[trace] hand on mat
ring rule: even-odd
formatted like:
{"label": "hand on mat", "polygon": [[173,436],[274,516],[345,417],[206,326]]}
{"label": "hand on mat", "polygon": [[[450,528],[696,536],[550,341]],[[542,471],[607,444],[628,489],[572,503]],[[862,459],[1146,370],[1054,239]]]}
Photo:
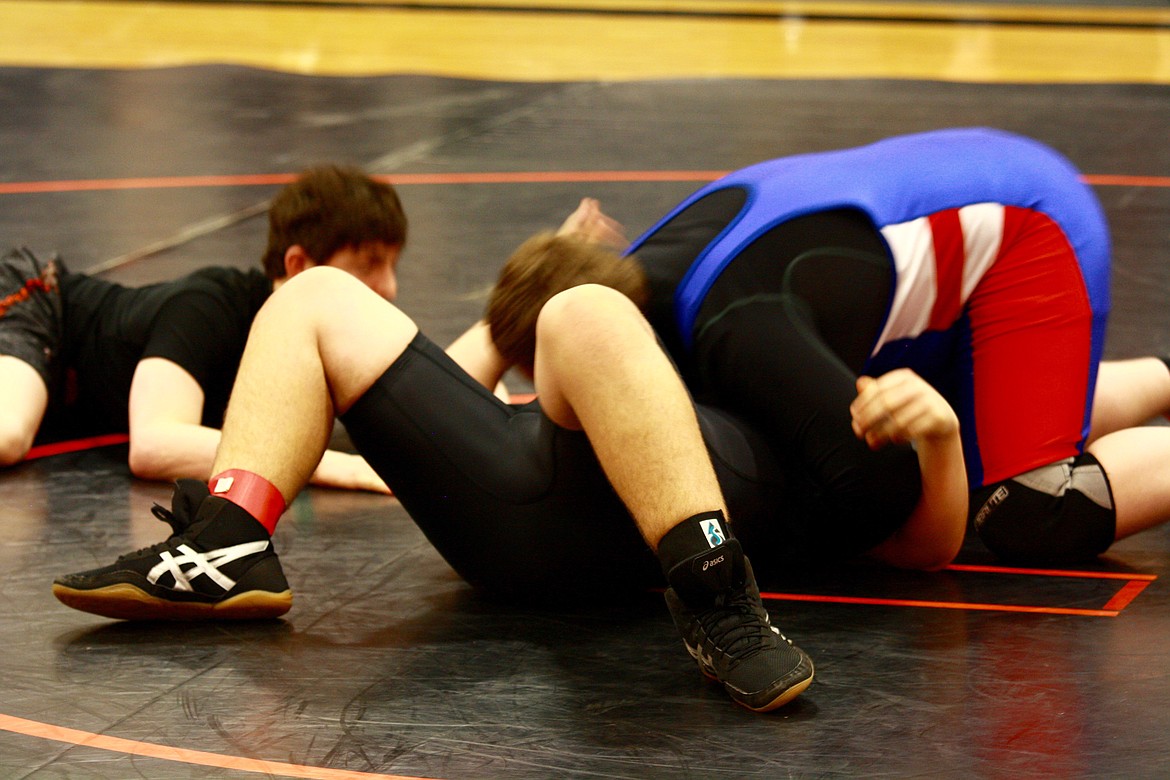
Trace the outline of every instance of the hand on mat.
{"label": "hand on mat", "polygon": [[877,378],[862,375],[857,381],[858,396],[850,406],[853,432],[874,450],[891,443],[914,442],[924,439],[950,436],[957,432],[959,423],[955,412],[936,390],[910,369],[897,369]]}
{"label": "hand on mat", "polygon": [[573,213],[568,216],[557,232],[559,235],[574,234],[587,242],[600,244],[616,250],[624,250],[629,244],[622,225],[602,212],[598,200],[591,198],[584,198]]}

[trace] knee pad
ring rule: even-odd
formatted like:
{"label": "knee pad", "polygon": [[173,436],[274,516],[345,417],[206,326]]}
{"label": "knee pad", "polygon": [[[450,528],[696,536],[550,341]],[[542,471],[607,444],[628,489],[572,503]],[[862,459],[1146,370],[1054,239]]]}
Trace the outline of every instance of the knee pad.
{"label": "knee pad", "polygon": [[1063,564],[1091,559],[1103,553],[1114,541],[1116,529],[1116,515],[1108,480],[1099,462],[1090,454],[1085,454],[1047,465],[996,484],[986,486],[972,493],[975,530],[988,548],[1005,561],[1026,564]]}

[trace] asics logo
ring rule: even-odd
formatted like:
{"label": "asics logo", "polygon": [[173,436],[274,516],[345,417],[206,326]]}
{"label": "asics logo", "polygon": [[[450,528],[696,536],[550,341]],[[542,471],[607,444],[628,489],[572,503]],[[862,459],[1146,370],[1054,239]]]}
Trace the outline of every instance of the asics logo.
{"label": "asics logo", "polygon": [[702,568],[702,571],[706,571],[710,567],[712,567],[724,561],[725,557],[726,556],[722,555],[716,559],[708,561],[704,561]]}
{"label": "asics logo", "polygon": [[703,668],[714,670],[714,658],[708,653],[704,653],[701,649],[693,647],[689,642],[684,639],[684,644],[688,652],[699,664]]}
{"label": "asics logo", "polygon": [[219,567],[244,557],[265,551],[271,543],[267,540],[246,543],[201,553],[185,544],[178,545],[176,550],[180,555],[173,555],[171,551],[163,551],[160,555],[161,560],[147,574],[148,581],[155,585],[163,575],[169,573],[174,579],[173,589],[181,591],[193,591],[191,580],[204,574],[226,592],[236,585],[235,581],[220,571]]}
{"label": "asics logo", "polygon": [[700,526],[707,540],[710,547],[714,548],[724,543],[725,539],[723,531],[716,519],[708,519],[700,521]]}

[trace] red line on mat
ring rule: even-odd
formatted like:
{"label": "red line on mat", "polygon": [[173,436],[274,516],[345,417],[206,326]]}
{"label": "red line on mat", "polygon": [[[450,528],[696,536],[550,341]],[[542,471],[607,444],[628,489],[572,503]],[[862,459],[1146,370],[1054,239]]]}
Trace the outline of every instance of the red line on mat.
{"label": "red line on mat", "polygon": [[1106,603],[1105,609],[1113,609],[1120,611],[1126,607],[1138,595],[1151,583],[1148,581],[1132,581],[1128,583]]}
{"label": "red line on mat", "polygon": [[1111,580],[1124,580],[1125,584],[1108,601],[1101,609],[1090,609],[1007,604],[973,603],[804,594],[776,593],[761,593],[761,597],[777,600],[831,603],[920,607],[988,611],[998,611],[1104,617],[1115,617],[1125,608],[1152,582],[1157,579],[1158,575],[1114,572],[1097,572],[1073,570],[1058,570],[978,565],[952,564],[945,569],[957,572]]}
{"label": "red line on mat", "polygon": [[[528,183],[617,182],[709,181],[724,175],[725,171],[536,171],[532,172],[475,172],[375,175],[374,178],[398,185],[483,183]],[[296,174],[257,174],[253,175],[223,175],[18,182],[0,182],[0,194],[23,194],[59,192],[178,188],[253,186],[285,184],[294,180]]]}
{"label": "red line on mat", "polygon": [[1120,610],[1110,609],[1089,609],[1019,605],[934,601],[841,596],[761,592],[761,597],[765,599],[788,601],[852,604],[886,606],[901,606],[982,611],[998,611],[1100,617],[1116,617]]}
{"label": "red line on mat", "polygon": [[268,175],[241,175],[121,178],[27,182],[0,182],[0,194],[19,194],[57,192],[170,188],[188,188],[222,186],[248,186],[284,184],[295,180],[294,174],[272,174]]}
{"label": "red line on mat", "polygon": [[1152,581],[1157,579],[1157,575],[1119,572],[1101,572],[1070,570],[1042,569],[976,565],[953,564],[946,567],[947,570],[980,573],[1013,574],[1035,576],[1044,576],[1097,579],[1144,580]]}
{"label": "red line on mat", "polygon": [[29,460],[67,453],[120,444],[128,442],[128,434],[108,434],[93,437],[59,442],[36,446],[30,449],[29,453],[25,456],[25,460]]}
{"label": "red line on mat", "polygon": [[7,715],[0,714],[0,729],[18,734],[85,747],[95,748],[130,755],[147,757],[190,764],[264,774],[272,776],[302,778],[314,780],[425,780],[419,778],[290,764],[274,761],[231,756],[115,737],[62,727]]}
{"label": "red line on mat", "polygon": [[[729,171],[677,170],[648,171],[628,170],[624,171],[544,171],[522,172],[470,172],[376,175],[375,178],[398,185],[548,183],[606,182],[708,182],[725,174]],[[24,182],[0,182],[0,194],[18,194],[145,189],[279,185],[295,180],[295,174],[242,174],[238,175],[207,175],[164,177],[142,177]],[[1170,176],[1146,176],[1111,174],[1086,174],[1081,177],[1086,183],[1102,186],[1170,187]]]}
{"label": "red line on mat", "polygon": [[1086,174],[1081,177],[1083,181],[1091,185],[1108,186],[1135,186],[1166,187],[1170,186],[1170,177],[1158,176],[1117,175],[1103,174]]}

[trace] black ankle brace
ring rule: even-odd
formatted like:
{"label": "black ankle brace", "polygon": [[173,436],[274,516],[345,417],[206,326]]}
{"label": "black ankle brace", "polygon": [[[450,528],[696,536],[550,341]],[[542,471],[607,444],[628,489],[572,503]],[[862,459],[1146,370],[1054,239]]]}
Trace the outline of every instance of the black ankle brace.
{"label": "black ankle brace", "polygon": [[658,556],[669,585],[684,599],[711,597],[743,582],[744,575],[744,558],[738,541],[733,538],[721,511],[712,511],[693,516],[672,528],[658,543]]}
{"label": "black ankle brace", "polygon": [[270,538],[267,529],[244,509],[228,500],[210,494],[199,506],[195,519],[192,523],[191,533],[203,544],[214,547],[223,547],[246,542],[263,540]]}

